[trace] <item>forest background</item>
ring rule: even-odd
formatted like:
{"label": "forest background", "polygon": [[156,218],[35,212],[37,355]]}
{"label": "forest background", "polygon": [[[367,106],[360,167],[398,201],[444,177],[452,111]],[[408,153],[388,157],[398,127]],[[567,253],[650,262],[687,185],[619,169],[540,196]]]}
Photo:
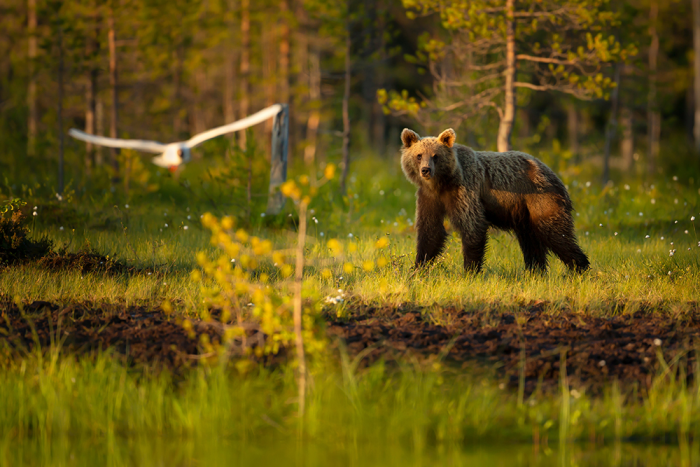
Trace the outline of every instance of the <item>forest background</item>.
{"label": "forest background", "polygon": [[[431,135],[450,125],[457,129],[458,141],[482,150],[512,147],[532,152],[562,172],[588,172],[603,179],[650,179],[663,174],[686,175],[681,182],[693,184],[700,170],[700,98],[700,75],[694,55],[700,47],[699,0],[569,0],[562,2],[535,0],[483,0],[467,2],[452,0],[231,0],[191,1],[0,0],[0,172],[9,180],[36,181],[62,192],[64,178],[74,189],[110,186],[121,193],[142,182],[147,187],[146,167],[132,154],[119,154],[64,138],[70,126],[106,136],[174,141],[243,117],[276,102],[290,103],[290,163],[294,165],[338,162],[347,166],[351,155],[368,150],[395,164],[400,132],[405,125]],[[270,145],[271,121],[254,129],[255,140]],[[239,133],[234,140],[245,146],[246,133]],[[65,159],[65,175],[58,174],[60,160]]]}

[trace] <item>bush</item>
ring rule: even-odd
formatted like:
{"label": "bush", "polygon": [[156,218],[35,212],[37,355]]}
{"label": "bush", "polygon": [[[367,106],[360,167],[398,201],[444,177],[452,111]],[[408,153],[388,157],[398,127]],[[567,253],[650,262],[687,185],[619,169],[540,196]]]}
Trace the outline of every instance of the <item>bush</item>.
{"label": "bush", "polygon": [[21,260],[41,258],[52,250],[53,244],[46,236],[35,241],[27,237],[30,231],[26,222],[26,218],[20,208],[27,204],[19,199],[14,199],[5,202],[4,206],[0,207],[0,265],[13,263]]}

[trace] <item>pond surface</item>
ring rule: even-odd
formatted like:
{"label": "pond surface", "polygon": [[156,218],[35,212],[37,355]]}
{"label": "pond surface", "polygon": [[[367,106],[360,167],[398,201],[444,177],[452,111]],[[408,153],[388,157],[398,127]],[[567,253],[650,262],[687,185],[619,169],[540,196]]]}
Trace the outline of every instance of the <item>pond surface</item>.
{"label": "pond surface", "polygon": [[64,438],[50,441],[30,440],[0,443],[0,465],[13,466],[208,466],[320,466],[362,467],[397,466],[423,467],[434,466],[462,466],[507,467],[554,466],[589,467],[600,466],[633,467],[700,466],[700,451],[697,446],[622,444],[607,446],[581,444],[538,448],[528,445],[476,445],[459,448],[436,448],[421,452],[394,446],[378,447],[361,445],[340,447],[307,442],[299,444],[287,440],[268,444],[185,439],[108,439],[79,441],[74,439]]}

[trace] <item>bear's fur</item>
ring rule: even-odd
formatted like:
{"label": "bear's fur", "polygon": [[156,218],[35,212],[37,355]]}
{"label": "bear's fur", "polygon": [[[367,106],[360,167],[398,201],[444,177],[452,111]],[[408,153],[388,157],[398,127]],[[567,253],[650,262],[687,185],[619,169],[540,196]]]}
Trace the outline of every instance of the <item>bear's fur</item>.
{"label": "bear's fur", "polygon": [[442,253],[447,237],[443,223],[446,216],[461,236],[465,270],[478,272],[482,268],[487,242],[487,231],[490,226],[514,232],[519,242],[527,270],[547,270],[547,255],[550,250],[560,258],[569,269],[581,272],[589,268],[589,259],[577,244],[571,212],[573,208],[566,188],[552,170],[536,158],[522,152],[512,151],[502,153],[479,151],[455,143],[456,135],[453,129],[444,130],[438,137],[421,137],[411,129],[404,129],[401,136],[403,144],[401,162],[406,178],[418,187],[416,208],[417,254],[415,264],[419,267]]}

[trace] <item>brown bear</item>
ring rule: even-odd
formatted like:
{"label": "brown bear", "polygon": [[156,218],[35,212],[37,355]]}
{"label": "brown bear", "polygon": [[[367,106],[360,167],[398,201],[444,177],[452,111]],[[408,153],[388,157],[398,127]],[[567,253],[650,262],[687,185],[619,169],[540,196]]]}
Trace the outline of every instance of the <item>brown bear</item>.
{"label": "brown bear", "polygon": [[456,136],[454,130],[448,128],[437,137],[421,137],[411,129],[404,129],[401,135],[403,144],[401,162],[406,178],[418,187],[416,209],[417,253],[415,264],[419,267],[441,254],[448,236],[443,224],[445,216],[461,235],[465,271],[479,272],[482,268],[487,242],[487,231],[490,226],[514,232],[519,242],[527,270],[543,271],[547,270],[547,255],[550,250],[559,257],[569,269],[581,272],[589,268],[589,260],[577,243],[572,216],[572,203],[564,185],[549,167],[530,155],[515,151],[501,153],[480,151],[455,143]]}

